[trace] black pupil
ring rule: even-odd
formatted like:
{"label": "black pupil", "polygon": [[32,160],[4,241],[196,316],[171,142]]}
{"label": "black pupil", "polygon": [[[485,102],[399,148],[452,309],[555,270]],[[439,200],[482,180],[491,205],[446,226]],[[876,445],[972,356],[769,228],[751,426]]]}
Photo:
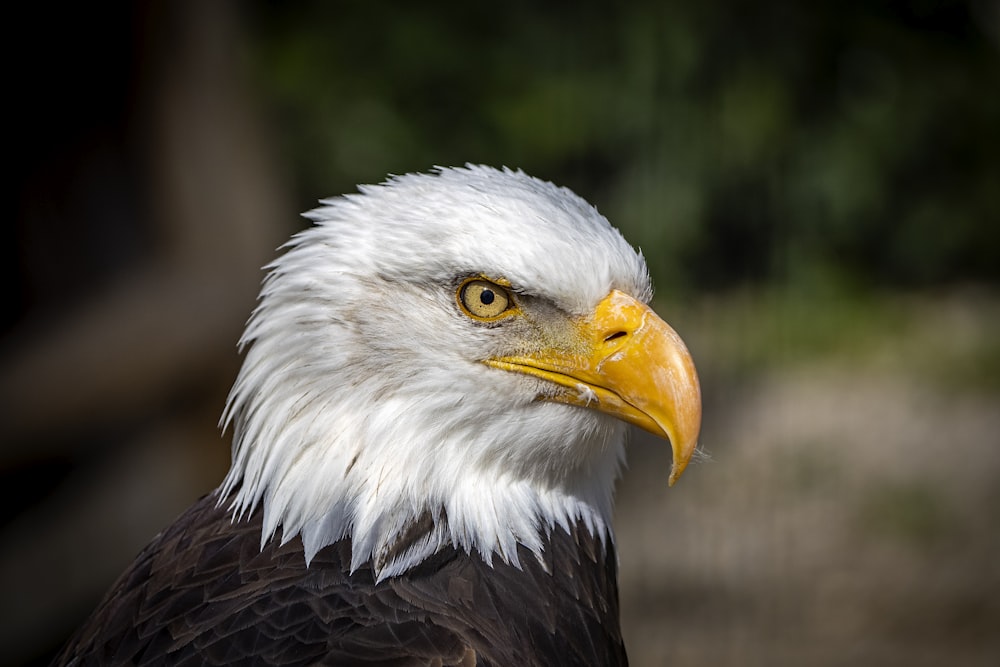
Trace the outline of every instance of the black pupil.
{"label": "black pupil", "polygon": [[494,292],[488,289],[484,289],[480,294],[480,300],[482,304],[487,305],[492,304],[495,299],[495,295]]}

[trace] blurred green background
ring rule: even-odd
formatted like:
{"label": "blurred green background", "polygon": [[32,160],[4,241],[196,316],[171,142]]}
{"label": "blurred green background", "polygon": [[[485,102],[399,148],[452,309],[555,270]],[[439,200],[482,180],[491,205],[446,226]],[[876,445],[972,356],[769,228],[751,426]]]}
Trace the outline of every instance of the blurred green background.
{"label": "blurred green background", "polygon": [[668,452],[636,434],[618,504],[623,616],[632,663],[639,665],[994,665],[1000,657],[1000,147],[1000,4],[994,0],[795,2],[781,0],[546,4],[250,2],[185,0],[21,7],[8,25],[20,34],[6,44],[11,90],[4,264],[12,269],[0,331],[0,469],[4,509],[0,529],[0,652],[16,663],[43,664],[141,546],[190,502],[216,485],[228,465],[228,443],[214,425],[240,361],[234,348],[266,264],[316,200],[400,173],[471,162],[515,167],[573,189],[593,203],[645,254],[657,288],[657,308],[686,339],[698,363],[705,393],[704,460],[667,493]]}
{"label": "blurred green background", "polygon": [[458,2],[436,11],[403,2],[349,9],[328,5],[258,9],[254,27],[255,71],[301,200],[414,169],[471,161],[515,165],[586,192],[647,253],[658,281],[671,290],[698,292],[754,284],[795,283],[805,290],[907,288],[1000,277],[1000,224],[998,145],[1000,102],[995,3],[933,2],[698,2],[580,3],[540,9],[538,3],[508,3],[502,8]]}

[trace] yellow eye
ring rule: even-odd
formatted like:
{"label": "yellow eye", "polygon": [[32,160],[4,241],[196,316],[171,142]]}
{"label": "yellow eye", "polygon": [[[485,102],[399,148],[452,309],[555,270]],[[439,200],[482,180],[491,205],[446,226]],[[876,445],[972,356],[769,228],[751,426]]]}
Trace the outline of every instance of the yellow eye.
{"label": "yellow eye", "polygon": [[483,279],[473,278],[462,283],[457,293],[458,302],[464,312],[474,318],[481,320],[495,320],[507,313],[514,305],[508,290],[504,287]]}

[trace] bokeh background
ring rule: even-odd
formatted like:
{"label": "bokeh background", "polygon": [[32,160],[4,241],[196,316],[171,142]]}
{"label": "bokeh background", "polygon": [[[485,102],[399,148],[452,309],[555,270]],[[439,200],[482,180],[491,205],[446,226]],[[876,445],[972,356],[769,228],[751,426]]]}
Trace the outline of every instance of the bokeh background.
{"label": "bokeh background", "polygon": [[117,1],[102,3],[23,3],[7,19],[7,165],[3,264],[8,270],[0,334],[0,649],[4,664],[43,664],[140,548],[188,504],[217,485],[228,465],[228,440],[215,425],[240,361],[235,345],[267,262],[316,200],[400,173],[469,162],[507,165],[568,186],[598,206],[645,253],[658,289],[656,307],[686,338],[701,370],[705,401],[704,460],[668,491],[669,448],[636,435],[617,505],[623,622],[634,665],[1000,665],[1000,4],[996,0],[678,1],[611,3]]}

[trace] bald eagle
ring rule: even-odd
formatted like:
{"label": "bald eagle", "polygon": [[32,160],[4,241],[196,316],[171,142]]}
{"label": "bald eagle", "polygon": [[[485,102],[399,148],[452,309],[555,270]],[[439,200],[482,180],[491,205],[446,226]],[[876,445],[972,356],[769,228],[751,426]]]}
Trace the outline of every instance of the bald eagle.
{"label": "bald eagle", "polygon": [[627,423],[669,439],[674,453],[670,484],[682,473],[695,447],[701,422],[700,388],[692,359],[678,335],[647,306],[652,292],[644,260],[603,216],[572,192],[516,171],[470,166],[399,177],[323,203],[306,216],[316,224],[291,239],[270,270],[239,346],[246,352],[221,421],[233,430],[232,468],[218,489],[195,504],[142,551],[56,660],[56,664],[469,665],[613,665],[627,662],[618,617],[617,566],[611,522],[614,484],[623,462]]}

